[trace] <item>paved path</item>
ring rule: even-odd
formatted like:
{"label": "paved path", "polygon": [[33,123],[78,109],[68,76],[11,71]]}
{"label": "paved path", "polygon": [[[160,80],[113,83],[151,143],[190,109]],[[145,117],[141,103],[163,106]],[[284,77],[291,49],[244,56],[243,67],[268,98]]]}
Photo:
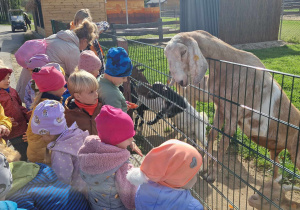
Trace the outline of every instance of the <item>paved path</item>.
{"label": "paved path", "polygon": [[[16,31],[14,34],[11,30],[11,26],[9,25],[0,25],[0,58],[2,59],[6,66],[7,66],[12,69],[11,52],[17,49],[22,45],[24,38],[24,32],[22,31]],[[16,88],[16,82],[15,77],[12,73],[11,80],[11,87]]]}

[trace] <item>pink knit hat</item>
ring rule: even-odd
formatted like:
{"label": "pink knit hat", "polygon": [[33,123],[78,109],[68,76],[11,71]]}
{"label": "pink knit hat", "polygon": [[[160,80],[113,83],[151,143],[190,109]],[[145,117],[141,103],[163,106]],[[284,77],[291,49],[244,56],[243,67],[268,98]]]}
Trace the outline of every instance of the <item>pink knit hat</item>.
{"label": "pink knit hat", "polygon": [[64,112],[65,110],[62,104],[61,105],[58,101],[52,100],[46,100],[38,104],[34,111],[33,116],[31,120],[31,128],[33,133],[35,134],[44,135],[48,134],[51,135],[55,135],[60,134],[67,129],[67,126]]}
{"label": "pink knit hat", "polygon": [[101,141],[107,144],[114,145],[116,145],[134,136],[135,134],[133,122],[129,115],[121,110],[121,109],[113,107],[109,105],[104,105],[101,109],[101,110],[99,114],[95,119],[99,138],[100,137]]}
{"label": "pink knit hat", "polygon": [[45,65],[50,62],[48,56],[45,54],[38,54],[30,58],[29,62],[27,63],[25,64],[27,64],[27,68],[32,69],[33,71],[33,69],[41,67]]}
{"label": "pink knit hat", "polygon": [[32,77],[36,84],[39,89],[40,92],[56,91],[63,87],[66,83],[65,79],[62,73],[54,67],[53,66],[49,66],[47,67],[43,67],[41,68],[37,71],[33,71]]}
{"label": "pink knit hat", "polygon": [[97,57],[93,51],[89,50],[84,50],[80,55],[79,63],[78,68],[79,69],[81,69],[90,72],[97,70],[101,70],[100,69],[102,66],[101,60]]}

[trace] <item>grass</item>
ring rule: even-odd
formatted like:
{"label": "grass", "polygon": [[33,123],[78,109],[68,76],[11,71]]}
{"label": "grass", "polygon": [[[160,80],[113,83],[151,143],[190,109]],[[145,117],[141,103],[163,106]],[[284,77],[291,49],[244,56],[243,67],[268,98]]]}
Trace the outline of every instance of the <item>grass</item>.
{"label": "grass", "polygon": [[300,44],[300,20],[283,20],[282,25],[281,40],[283,40],[290,43],[296,43]]}

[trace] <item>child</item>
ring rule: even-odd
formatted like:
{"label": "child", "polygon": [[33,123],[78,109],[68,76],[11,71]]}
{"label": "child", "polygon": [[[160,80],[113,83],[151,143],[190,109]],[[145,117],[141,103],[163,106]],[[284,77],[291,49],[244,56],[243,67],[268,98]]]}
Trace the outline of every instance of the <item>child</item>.
{"label": "child", "polygon": [[68,85],[69,91],[71,95],[66,101],[65,106],[65,112],[67,124],[70,127],[75,121],[81,130],[88,131],[90,135],[96,135],[97,133],[96,125],[95,120],[96,117],[100,112],[102,105],[99,101],[97,92],[98,88],[98,83],[95,77],[91,74],[85,71],[77,71],[71,74],[68,80]]}
{"label": "child", "polygon": [[78,68],[80,70],[84,70],[90,73],[95,76],[96,79],[99,75],[99,72],[102,66],[102,62],[100,60],[95,54],[93,51],[89,50],[84,50],[80,55],[79,63]]}
{"label": "child", "polygon": [[127,81],[127,77],[131,75],[132,69],[132,64],[130,59],[125,49],[119,47],[117,48],[113,48],[109,49],[107,56],[105,74],[100,76],[99,83],[99,95],[104,105],[110,105],[117,108],[121,108],[125,113],[128,110],[126,101],[123,95],[119,89],[120,85]]}
{"label": "child", "polygon": [[83,179],[88,184],[88,196],[92,209],[134,209],[134,198],[136,190],[136,187],[130,184],[126,179],[127,170],[133,166],[129,162],[130,152],[126,149],[133,141],[133,137],[135,134],[133,122],[129,115],[120,109],[107,105],[102,107],[100,114],[95,118],[98,132],[98,136],[88,136],[84,142],[84,144],[79,150],[78,155],[80,166],[80,172]]}
{"label": "child", "polygon": [[[42,67],[43,66],[50,62],[48,56],[45,54],[38,54],[31,58],[27,64],[27,70],[29,71],[30,75],[32,75],[32,71],[36,68]],[[28,110],[31,110],[31,108],[30,108],[35,97],[35,89],[32,87],[36,87],[35,86],[34,80],[30,80],[26,86],[25,89],[24,102]]]}
{"label": "child", "polygon": [[6,116],[9,117],[12,122],[12,130],[8,136],[4,136],[4,138],[7,142],[8,139],[15,149],[20,152],[21,156],[21,160],[27,160],[26,152],[28,144],[22,140],[23,135],[26,131],[27,127],[27,123],[31,115],[27,113],[27,109],[23,106],[20,98],[15,89],[10,87],[10,77],[12,70],[3,66],[2,68],[0,65],[0,103],[3,107]]}
{"label": "child", "polygon": [[7,209],[8,210],[18,209],[29,209],[27,210],[36,209],[75,209],[86,210],[90,209],[87,201],[81,193],[75,191],[71,186],[58,181],[56,176],[52,169],[46,165],[42,164],[29,163],[22,161],[8,163],[5,159],[5,155],[0,153],[0,200],[4,200],[6,195],[6,201],[0,201],[0,209],[3,210]]}
{"label": "child", "polygon": [[[89,135],[87,131],[83,131],[77,127],[76,122],[69,128],[67,126],[64,114],[65,109],[62,104],[57,101],[53,100],[45,100],[37,105],[34,111],[32,120],[31,124],[32,132],[35,134],[41,135],[48,144],[47,148],[52,151],[51,156],[51,166],[60,181],[73,186],[80,191],[84,190],[85,184],[81,178],[79,174],[79,165],[77,159],[77,153],[79,149],[83,144],[84,139]],[[46,153],[46,160],[48,159],[47,152]]]}
{"label": "child", "polygon": [[4,110],[1,104],[0,105],[0,143],[4,144],[6,143],[4,139],[1,138],[4,136],[8,136],[10,133],[12,126],[12,124],[10,120],[7,116],[5,116]]}
{"label": "child", "polygon": [[128,172],[127,179],[133,184],[137,185],[141,184],[138,188],[135,199],[136,210],[145,210],[152,209],[150,210],[173,209],[204,209],[200,202],[193,197],[189,191],[197,181],[198,172],[202,164],[202,157],[198,151],[192,146],[186,143],[176,140],[169,140],[158,147],[154,148],[147,154],[140,167],[133,169]]}
{"label": "child", "polygon": [[[55,100],[60,102],[63,94],[65,90],[64,86],[66,83],[65,79],[62,73],[52,66],[53,67],[46,67],[38,68],[34,69],[32,76],[39,90],[32,105],[34,111],[35,106],[41,102],[47,99]],[[34,162],[43,162],[47,144],[45,141],[43,141],[41,136],[36,134],[32,133],[31,124],[31,119],[29,122],[28,128],[26,133],[28,142],[27,154],[29,161]]]}

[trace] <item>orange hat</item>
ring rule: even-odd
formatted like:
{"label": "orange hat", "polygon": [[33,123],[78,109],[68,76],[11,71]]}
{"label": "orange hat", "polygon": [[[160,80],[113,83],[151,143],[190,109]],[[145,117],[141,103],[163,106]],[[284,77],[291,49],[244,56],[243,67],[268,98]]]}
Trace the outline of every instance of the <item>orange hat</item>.
{"label": "orange hat", "polygon": [[144,160],[141,165],[140,169],[151,181],[156,182],[162,185],[173,188],[179,188],[185,186],[196,174],[199,171],[202,164],[202,157],[200,153],[192,146],[188,144],[178,140],[173,139],[165,142],[158,147],[152,149],[146,156]]}

